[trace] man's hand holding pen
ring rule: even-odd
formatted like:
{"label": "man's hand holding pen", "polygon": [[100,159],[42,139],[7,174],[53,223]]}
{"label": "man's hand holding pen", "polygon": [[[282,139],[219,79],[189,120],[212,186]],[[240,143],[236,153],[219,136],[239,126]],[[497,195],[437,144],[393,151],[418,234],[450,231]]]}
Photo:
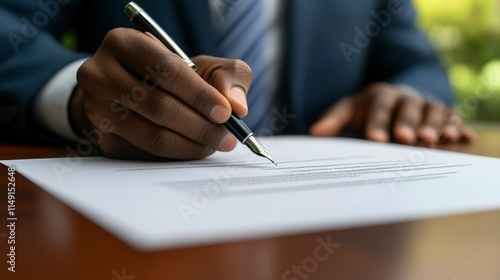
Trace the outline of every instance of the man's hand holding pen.
{"label": "man's hand holding pen", "polygon": [[76,132],[93,127],[98,128],[101,121],[105,118],[112,123],[113,131],[105,131],[99,145],[101,152],[108,157],[135,159],[198,159],[206,157],[216,151],[230,151],[236,146],[237,140],[222,124],[228,120],[232,111],[241,117],[247,114],[246,96],[251,82],[251,70],[243,61],[201,56],[192,58],[198,68],[198,73],[194,72],[184,61],[151,36],[136,30],[127,28],[119,28],[109,32],[98,51],[82,65],[77,74],[78,84],[70,102],[70,117]]}

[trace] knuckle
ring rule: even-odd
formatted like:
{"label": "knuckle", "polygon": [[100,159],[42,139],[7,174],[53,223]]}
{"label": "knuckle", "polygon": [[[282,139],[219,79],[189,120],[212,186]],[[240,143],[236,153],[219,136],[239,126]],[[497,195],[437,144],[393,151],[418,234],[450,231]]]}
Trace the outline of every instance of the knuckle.
{"label": "knuckle", "polygon": [[410,108],[419,108],[423,106],[424,104],[424,99],[419,96],[411,94],[412,95],[403,95],[402,97],[402,101],[404,105]]}
{"label": "knuckle", "polygon": [[252,77],[252,71],[250,67],[247,63],[242,60],[238,59],[232,59],[230,62],[230,70],[241,79],[251,79]]}
{"label": "knuckle", "polygon": [[211,75],[211,79],[215,82],[216,81],[222,83],[228,79],[235,80],[239,82],[239,83],[243,83],[242,87],[247,87],[250,85],[252,78],[252,71],[249,65],[243,61],[239,59],[224,59],[224,63],[222,67],[215,68]]}
{"label": "knuckle", "polygon": [[87,60],[78,68],[76,75],[77,81],[78,83],[84,85],[89,83],[97,79],[99,76],[97,72],[96,68],[93,64],[93,59],[91,58]]}
{"label": "knuckle", "polygon": [[206,112],[205,108],[209,105],[209,96],[211,96],[211,89],[207,86],[201,86],[197,88],[197,89],[193,94],[192,99],[192,103],[191,105],[197,110],[201,112]]}
{"label": "knuckle", "polygon": [[429,106],[434,110],[438,112],[445,112],[446,110],[446,105],[439,101],[428,101]]}
{"label": "knuckle", "polygon": [[103,45],[112,47],[115,46],[122,40],[124,31],[125,31],[125,28],[115,28],[111,30],[105,35],[105,36],[103,40]]}
{"label": "knuckle", "polygon": [[169,56],[164,57],[158,65],[159,73],[159,79],[158,84],[167,86],[167,88],[171,88],[176,86],[176,84],[179,84],[182,78],[182,74],[184,69],[182,64],[180,63],[179,58],[175,57],[169,55]]}
{"label": "knuckle", "polygon": [[163,124],[168,126],[179,121],[180,103],[174,98],[170,96],[160,96],[149,102],[149,111],[154,119]]}
{"label": "knuckle", "polygon": [[163,129],[152,129],[147,137],[148,143],[151,143],[152,154],[156,155],[165,156],[169,157],[176,153],[180,145],[178,139],[174,137],[172,133],[167,130]]}
{"label": "knuckle", "polygon": [[92,92],[101,87],[107,85],[113,84],[113,79],[118,78],[114,76],[110,76],[113,71],[113,67],[117,67],[115,61],[111,59],[107,59],[100,55],[96,53],[96,54],[84,62],[78,69],[76,73],[76,78],[77,82],[85,91]]}
{"label": "knuckle", "polygon": [[376,94],[382,92],[393,92],[389,90],[387,90],[391,88],[391,85],[387,83],[383,82],[376,82],[378,83],[373,83],[368,86],[367,91],[373,94]]}
{"label": "knuckle", "polygon": [[96,106],[90,102],[88,101],[86,101],[84,105],[84,111],[89,121],[95,126],[103,117],[103,111],[101,110]]}
{"label": "knuckle", "polygon": [[[211,125],[208,127],[204,127],[198,131],[202,132],[201,133],[201,138],[200,140],[203,145],[205,145],[209,143],[213,143],[216,139],[220,141],[221,137],[221,127],[216,125]],[[214,145],[209,145],[212,146],[218,146],[218,142],[216,145],[214,142]]]}
{"label": "knuckle", "polygon": [[247,63],[240,59],[231,59],[230,64],[233,70],[247,71],[251,71],[251,69],[249,65]]}
{"label": "knuckle", "polygon": [[[387,113],[391,111],[392,107],[392,103],[388,99],[381,97],[378,98],[374,96],[373,99],[373,108],[376,109],[376,112],[385,113]],[[381,96],[381,94],[377,94],[380,96]]]}

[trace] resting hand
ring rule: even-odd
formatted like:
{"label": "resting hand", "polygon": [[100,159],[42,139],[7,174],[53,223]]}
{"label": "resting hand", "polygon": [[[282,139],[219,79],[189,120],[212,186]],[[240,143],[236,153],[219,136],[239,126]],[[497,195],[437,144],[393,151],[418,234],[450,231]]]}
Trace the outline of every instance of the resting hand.
{"label": "resting hand", "polygon": [[227,121],[232,111],[242,117],[247,114],[246,95],[251,82],[251,70],[243,61],[201,56],[192,58],[198,69],[198,74],[194,71],[181,59],[171,52],[150,34],[145,34],[133,29],[121,28],[109,32],[96,53],[81,66],[77,74],[78,84],[70,102],[70,116],[74,129],[78,133],[85,129],[97,129],[100,136],[95,139],[100,150],[104,155],[115,158],[140,159],[198,159],[206,157],[216,151],[230,151],[236,146],[237,140],[222,124]]}
{"label": "resting hand", "polygon": [[370,86],[363,91],[351,97],[345,97],[331,107],[322,118],[311,127],[310,134],[316,136],[335,136],[345,130],[353,132],[370,140],[382,142],[394,141],[398,143],[411,145],[420,141],[426,144],[436,144],[444,141],[448,142],[471,141],[474,137],[473,131],[462,124],[462,119],[456,111],[448,108],[440,102],[433,100],[427,100],[418,94],[406,88],[383,83],[377,83]]}

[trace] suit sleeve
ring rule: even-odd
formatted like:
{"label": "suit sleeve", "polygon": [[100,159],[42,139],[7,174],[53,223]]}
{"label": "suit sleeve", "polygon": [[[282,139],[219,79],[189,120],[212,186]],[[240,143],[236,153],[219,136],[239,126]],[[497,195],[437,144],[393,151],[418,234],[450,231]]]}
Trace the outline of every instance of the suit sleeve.
{"label": "suit sleeve", "polygon": [[[16,12],[0,2],[0,115],[0,128],[4,131],[3,136],[7,138],[17,140],[35,137],[49,140],[53,140],[53,136],[40,130],[37,126],[34,117],[32,103],[36,96],[55,73],[69,63],[87,56],[89,54],[74,53],[63,48],[46,26],[35,21],[32,14],[24,14]],[[64,25],[68,22],[52,22],[51,25]],[[48,20],[57,20],[57,18],[49,18]],[[60,12],[65,12],[62,6]]]}
{"label": "suit sleeve", "polygon": [[[427,98],[437,99],[450,106],[454,104],[454,97],[446,74],[435,52],[425,37],[418,29],[415,24],[416,12],[410,0],[383,0],[383,5],[378,13],[378,21],[382,23],[388,23],[385,27],[382,24],[382,30],[379,36],[375,37],[371,55],[368,73],[369,80],[374,81],[387,81],[391,83],[405,85],[415,89]],[[390,19],[386,20],[389,13]],[[384,14],[384,11],[389,12]]]}

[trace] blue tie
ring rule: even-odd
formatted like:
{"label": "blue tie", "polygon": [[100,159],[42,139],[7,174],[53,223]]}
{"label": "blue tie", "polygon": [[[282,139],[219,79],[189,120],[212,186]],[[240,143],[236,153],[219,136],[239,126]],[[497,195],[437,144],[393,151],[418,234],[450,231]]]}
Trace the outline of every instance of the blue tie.
{"label": "blue tie", "polygon": [[266,21],[262,0],[224,0],[225,6],[222,13],[220,36],[218,42],[218,47],[222,53],[223,57],[243,60],[251,67],[253,75],[252,84],[247,95],[249,113],[244,119],[245,123],[256,133],[263,129],[269,127],[270,109],[269,78],[266,72],[266,53],[265,55]]}

